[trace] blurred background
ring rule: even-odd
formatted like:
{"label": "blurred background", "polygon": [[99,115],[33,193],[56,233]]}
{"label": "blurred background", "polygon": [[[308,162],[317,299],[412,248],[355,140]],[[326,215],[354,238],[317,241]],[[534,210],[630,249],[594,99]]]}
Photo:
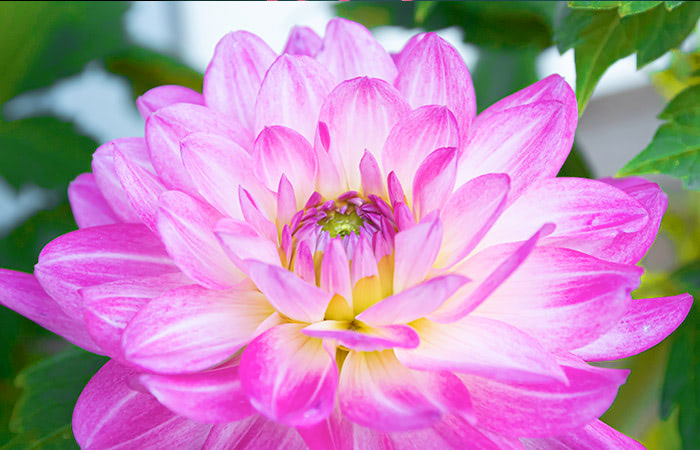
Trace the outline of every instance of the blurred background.
{"label": "blurred background", "polygon": [[[243,29],[258,34],[276,51],[282,50],[292,25],[307,25],[323,36],[326,21],[339,14],[365,23],[388,50],[397,52],[412,35],[426,29],[435,30],[461,52],[473,76],[480,111],[498,99],[552,73],[562,74],[573,87],[577,84],[574,49],[560,53],[554,43],[555,24],[567,6],[565,2],[469,2],[461,5],[354,2],[349,3],[185,2],[34,3],[4,2],[0,7],[0,245],[0,266],[30,272],[41,249],[52,238],[76,228],[66,197],[66,185],[80,173],[90,171],[91,153],[102,143],[121,136],[143,136],[143,123],[133,103],[136,96],[159,84],[180,84],[201,91],[202,75],[218,40],[228,31]],[[619,60],[603,74],[579,123],[575,148],[561,175],[591,177],[612,176],[651,142],[662,121],[656,118],[669,100],[682,89],[699,81],[700,58],[696,52],[700,39],[696,28],[678,48],[638,70],[634,54]],[[66,344],[13,312],[0,308],[0,448],[71,448],[70,412],[81,387],[102,361],[66,348]],[[617,367],[633,368],[632,376],[603,420],[654,449],[700,449],[700,353],[698,346],[700,322],[696,306],[681,330],[660,345],[636,357],[613,363]],[[700,284],[700,193],[684,189],[676,178],[653,175],[669,195],[669,210],[663,221],[661,234],[643,262],[646,272],[636,297],[665,296],[697,289]],[[42,398],[41,409],[30,405]]]}

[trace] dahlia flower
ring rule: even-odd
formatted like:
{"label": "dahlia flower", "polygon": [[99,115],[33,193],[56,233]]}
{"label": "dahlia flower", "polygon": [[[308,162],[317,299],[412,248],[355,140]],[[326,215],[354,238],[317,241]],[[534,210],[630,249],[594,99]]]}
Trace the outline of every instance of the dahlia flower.
{"label": "dahlia flower", "polygon": [[592,366],[586,362],[625,358],[657,344],[682,322],[692,303],[689,295],[632,301],[642,270],[637,264],[654,240],[667,200],[657,185],[640,178],[593,180],[555,177],[572,146],[577,120],[576,99],[567,82],[553,75],[499,101],[478,115],[469,71],[456,50],[434,33],[416,35],[399,54],[390,55],[361,24],[334,18],[321,38],[308,28],[294,28],[281,56],[256,36],[240,30],[226,35],[218,44],[204,78],[203,94],[176,85],[154,88],[136,101],[145,122],[145,137],[115,139],[94,152],[91,172],[78,176],[67,191],[80,229],[56,238],[42,250],[33,275],[2,270],[0,302],[86,350],[111,357],[86,386],[75,407],[72,430],[82,448],[416,449],[441,448],[631,448],[639,444],[597,420],[613,401],[629,372]]}

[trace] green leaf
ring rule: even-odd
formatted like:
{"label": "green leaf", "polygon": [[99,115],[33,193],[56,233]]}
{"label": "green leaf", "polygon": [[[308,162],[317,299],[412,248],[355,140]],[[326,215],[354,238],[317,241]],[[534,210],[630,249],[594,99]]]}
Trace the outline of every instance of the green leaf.
{"label": "green leaf", "polygon": [[682,179],[686,189],[700,190],[700,84],[684,90],[673,99],[659,116],[659,118],[669,121],[658,129],[651,142],[643,151],[625,165],[618,174],[623,176],[652,173],[660,173]]}
{"label": "green leaf", "polygon": [[617,1],[569,1],[568,4],[571,8],[584,9],[594,9],[596,10],[617,8],[623,2]]}
{"label": "green leaf", "polygon": [[671,49],[681,44],[695,26],[700,15],[700,3],[689,2],[670,12],[659,6],[643,13],[621,18],[616,11],[606,10],[602,11],[566,10],[564,16],[555,28],[555,40],[561,53],[574,47],[577,78],[576,91],[581,115],[597,83],[608,68],[616,61],[637,51],[637,64],[639,68],[659,57]]}
{"label": "green leaf", "polygon": [[665,6],[669,11],[672,10],[678,6],[686,2],[682,1],[665,1]]}
{"label": "green leaf", "polygon": [[98,147],[96,142],[77,131],[72,124],[52,117],[35,117],[8,122],[0,120],[0,175],[14,187],[19,187],[28,182],[47,188],[54,188],[64,192],[68,182],[80,173],[90,171],[91,154]]}
{"label": "green leaf", "polygon": [[[589,9],[600,10],[618,8],[618,14],[622,17],[644,12],[657,6],[663,2],[661,1],[570,1],[569,6],[573,8],[582,9]],[[667,3],[666,7],[670,10],[679,5],[668,7],[668,1]],[[683,3],[681,2],[670,2],[673,3]]]}
{"label": "green leaf", "polygon": [[557,176],[562,177],[594,178],[588,163],[581,152],[576,142],[575,142],[567,158],[561,168]]}

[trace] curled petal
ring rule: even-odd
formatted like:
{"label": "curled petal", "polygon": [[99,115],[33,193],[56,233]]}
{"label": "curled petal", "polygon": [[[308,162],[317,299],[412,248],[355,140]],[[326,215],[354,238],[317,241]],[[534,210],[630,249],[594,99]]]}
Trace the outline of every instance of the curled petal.
{"label": "curled petal", "polygon": [[395,348],[414,348],[418,346],[419,340],[418,335],[411,327],[404,325],[393,325],[373,327],[363,325],[358,328],[347,321],[326,320],[311,325],[303,329],[303,333],[309,336],[336,340],[339,344],[356,351],[367,352]]}

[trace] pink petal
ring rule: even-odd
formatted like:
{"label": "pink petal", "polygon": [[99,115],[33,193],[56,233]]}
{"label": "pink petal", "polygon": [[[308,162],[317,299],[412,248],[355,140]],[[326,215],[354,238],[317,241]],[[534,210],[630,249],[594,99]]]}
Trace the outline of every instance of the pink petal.
{"label": "pink petal", "polygon": [[241,271],[246,272],[247,266],[244,261],[250,259],[258,260],[267,264],[276,265],[280,265],[280,254],[277,246],[272,242],[265,238],[260,236],[257,231],[245,222],[235,219],[224,218],[216,224],[214,231],[226,253]]}
{"label": "pink petal", "polygon": [[504,174],[487,174],[468,181],[456,190],[445,203],[440,216],[444,229],[443,240],[437,260],[437,266],[447,268],[451,267],[466,257],[476,246],[490,228],[497,220],[505,206],[506,197],[509,191],[510,181],[508,176]]}
{"label": "pink petal", "polygon": [[267,72],[260,88],[255,105],[255,135],[268,126],[279,125],[294,129],[309,141],[313,141],[317,125],[319,112],[325,98],[335,85],[333,77],[326,68],[308,56],[295,56],[284,54],[277,58]]}
{"label": "pink petal", "polygon": [[333,294],[322,290],[298,277],[296,274],[278,266],[274,266],[253,260],[247,260],[249,275],[258,288],[266,297],[269,302],[281,313],[295,320],[311,323],[322,320],[328,305]]}
{"label": "pink petal", "polygon": [[323,43],[322,39],[310,28],[305,26],[293,26],[284,49],[283,53],[295,55],[304,55],[314,57],[321,50]]}
{"label": "pink petal", "polygon": [[339,172],[347,190],[360,190],[361,182],[358,167],[366,149],[377,158],[389,133],[398,120],[408,112],[408,106],[396,89],[383,80],[366,78],[357,78],[340,83],[329,95],[321,110],[319,120],[327,127],[329,143],[328,153]]}
{"label": "pink petal", "polygon": [[214,426],[202,449],[207,450],[259,450],[267,449],[308,450],[299,434],[293,428],[278,424],[256,414],[236,422]]}
{"label": "pink petal", "polygon": [[110,360],[97,373],[90,381],[80,395],[73,413],[72,430],[77,442],[82,449],[131,448],[151,448],[155,449],[180,448],[200,448],[208,436],[211,425],[198,423],[176,415],[171,412],[150,395],[133,390],[129,386],[130,379],[136,376],[135,372]]}
{"label": "pink petal", "polygon": [[209,206],[179,191],[167,191],[159,197],[158,228],[163,242],[174,261],[181,270],[194,280],[204,286],[214,289],[225,289],[233,286],[242,279],[243,275],[225,253],[213,232],[215,225],[222,217],[219,213]]}
{"label": "pink petal", "polygon": [[154,277],[135,278],[124,280],[120,280],[84,288],[80,290],[84,308],[84,320],[89,333],[105,352],[113,358],[123,360],[121,342],[123,331],[134,316],[142,307],[152,299],[169,290],[194,283],[183,274],[178,272]]}
{"label": "pink petal", "polygon": [[308,283],[312,284],[316,283],[315,265],[309,244],[305,241],[303,241],[298,245],[294,263],[294,272],[303,280]]}
{"label": "pink petal", "polygon": [[374,195],[381,197],[386,197],[386,189],[384,186],[382,178],[382,173],[374,156],[369,151],[365,150],[364,154],[360,161],[359,167],[361,179],[361,186],[362,192],[365,196]]}
{"label": "pink petal", "polygon": [[159,240],[142,224],[115,224],[77,230],[58,237],[45,246],[40,254],[38,263],[35,267],[35,274],[42,287],[70,317],[82,317],[82,300],[78,292],[79,289],[118,280],[147,276],[155,276],[178,271]]}
{"label": "pink petal", "polygon": [[636,300],[632,301],[627,311],[616,325],[594,341],[571,352],[588,361],[603,361],[620,359],[640,353],[654,346],[663,340],[681,324],[687,315],[692,305],[693,299],[689,294],[682,294],[677,296]]}
{"label": "pink petal", "polygon": [[264,129],[258,136],[254,145],[255,174],[269,189],[277,189],[282,175],[286,176],[294,189],[296,196],[296,206],[301,209],[315,189],[318,164],[315,152],[308,141],[301,135],[292,129],[281,126],[271,126]]}
{"label": "pink petal", "polygon": [[562,435],[549,438],[522,439],[527,449],[558,450],[587,450],[593,448],[603,450],[627,449],[632,450],[643,450],[647,448],[635,440],[621,433],[599,420],[595,420],[585,426]]}
{"label": "pink petal", "polygon": [[392,57],[398,69],[402,66],[404,57],[411,53],[411,52],[415,47],[428,33],[419,33],[414,35],[408,40],[404,46],[398,53],[392,54]]}
{"label": "pink petal", "polygon": [[121,222],[104,198],[97,186],[93,173],[85,173],[80,175],[68,185],[68,196],[75,221],[81,229],[82,228],[111,224]]}
{"label": "pink petal", "polygon": [[351,262],[351,268],[350,272],[351,276],[351,282],[353,286],[362,278],[374,276],[378,275],[377,262],[368,239],[364,236],[361,236],[355,249]]}
{"label": "pink petal", "polygon": [[277,189],[277,200],[276,221],[278,228],[291,223],[294,216],[298,212],[297,205],[296,195],[292,185],[284,173],[282,174]]}
{"label": "pink petal", "polygon": [[528,259],[475,310],[475,314],[483,315],[512,325],[536,338],[550,350],[565,350],[577,348],[593,341],[617,323],[627,309],[631,298],[629,293],[639,286],[642,269],[635,266],[609,263],[569,249],[546,247],[538,247],[533,250]]}
{"label": "pink petal", "polygon": [[454,114],[457,120],[461,137],[466,138],[476,113],[476,99],[470,75],[466,66],[460,55],[451,45],[434,33],[427,33],[418,41],[401,58],[398,77],[395,84],[398,89],[407,99],[412,108],[428,105],[443,105],[448,107]]}
{"label": "pink petal", "polygon": [[441,209],[452,192],[454,187],[457,167],[457,148],[442,148],[430,153],[421,164],[416,172],[413,182],[413,195],[414,213],[419,219],[433,211]]}
{"label": "pink petal", "polygon": [[566,382],[566,378],[555,358],[535,339],[512,326],[495,320],[470,315],[459,321],[449,324],[438,324],[424,319],[413,324],[420,337],[420,345],[414,349],[395,349],[399,361],[408,367],[420,370],[444,370],[471,374],[507,382]]}
{"label": "pink petal", "polygon": [[395,237],[395,256],[393,286],[393,292],[398,293],[423,281],[430,271],[437,256],[442,238],[442,224],[435,213],[424,218],[420,223],[409,229],[397,233]]}
{"label": "pink petal", "polygon": [[451,274],[430,279],[404,291],[386,298],[370,307],[356,317],[359,320],[375,325],[402,323],[408,323],[428,315],[435,310],[456,291],[469,280],[461,275]]}
{"label": "pink petal", "polygon": [[394,172],[403,186],[412,186],[416,172],[421,164],[430,153],[439,148],[451,147],[458,148],[460,144],[459,127],[455,117],[449,109],[443,106],[430,105],[421,107],[411,112],[395,124],[387,138],[382,150],[382,163],[385,173]]}
{"label": "pink petal", "polygon": [[187,286],[166,292],[141,308],[125,329],[122,342],[125,358],[131,363],[147,370],[163,373],[193,373],[212,367],[225,361],[250,340],[258,325],[274,311],[259,292],[239,288],[227,291],[215,291],[196,286]]}
{"label": "pink petal", "polygon": [[50,331],[62,337],[68,341],[88,351],[100,354],[105,353],[93,340],[88,333],[80,316],[71,317],[66,314],[53,299],[49,297],[39,284],[34,276],[30,274],[4,269],[0,269],[0,304],[31,320]]}
{"label": "pink petal", "polygon": [[330,413],[333,407],[338,379],[338,371],[334,357],[324,347],[320,339],[310,338],[300,333],[305,324],[288,323],[272,328],[259,336],[248,345],[242,355],[240,373],[243,388],[255,408],[271,420],[290,426],[309,426],[324,420]]}
{"label": "pink petal", "polygon": [[363,25],[341,18],[333,18],[327,24],[323,41],[323,46],[316,56],[317,61],[326,66],[335,77],[338,82],[361,76],[367,76],[381,79],[392,83],[396,77],[397,71],[392,59],[386,51]]}
{"label": "pink petal", "polygon": [[166,189],[156,176],[151,172],[137,164],[131,161],[117,149],[114,150],[114,161],[115,171],[120,181],[129,201],[139,220],[151,229],[154,233],[158,233],[157,226],[157,218],[158,198]]}
{"label": "pink petal", "polygon": [[181,156],[180,142],[189,134],[199,132],[217,135],[226,138],[247,149],[251,148],[252,138],[252,133],[230,118],[204,106],[181,103],[162,108],[150,116],[146,123],[145,133],[152,163],[163,184],[172,189],[181,189],[191,194],[196,193],[195,187],[182,161]]}
{"label": "pink petal", "polygon": [[204,98],[201,94],[189,88],[176,85],[162,85],[149,90],[136,99],[136,105],[143,119],[147,119],[151,114],[164,107],[179,103],[187,103],[200,105],[204,105]]}
{"label": "pink petal", "polygon": [[305,335],[313,337],[336,340],[338,344],[359,352],[370,352],[394,348],[416,348],[419,343],[418,335],[411,327],[404,325],[394,325],[371,327],[362,325],[359,329],[349,321],[327,320],[310,325],[302,330]]}
{"label": "pink petal", "polygon": [[208,423],[223,423],[241,420],[253,414],[254,410],[243,392],[238,374],[239,370],[240,356],[222,366],[206,371],[192,374],[174,375],[144,374],[140,376],[139,380],[158,401],[177,414],[199,422]]}
{"label": "pink petal", "polygon": [[266,72],[275,59],[276,55],[264,41],[254,34],[244,31],[237,31],[228,34],[221,39],[217,45],[213,56],[204,76],[203,93],[208,106],[229,116],[249,130],[253,131],[254,109],[255,101],[264,76]]}
{"label": "pink petal", "polygon": [[325,249],[322,262],[321,269],[320,287],[325,291],[342,296],[351,306],[352,298],[349,269],[349,262],[341,239],[337,238],[333,238]]}

